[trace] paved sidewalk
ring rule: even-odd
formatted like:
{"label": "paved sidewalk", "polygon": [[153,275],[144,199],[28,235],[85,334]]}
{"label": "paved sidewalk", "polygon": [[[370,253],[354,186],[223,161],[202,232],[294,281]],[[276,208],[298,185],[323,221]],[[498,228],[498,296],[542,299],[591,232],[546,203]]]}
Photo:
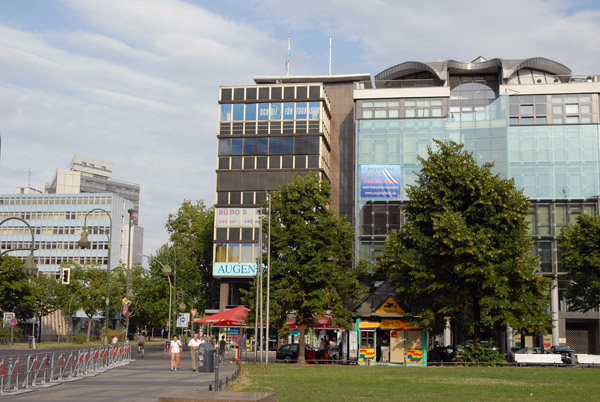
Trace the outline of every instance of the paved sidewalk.
{"label": "paved sidewalk", "polygon": [[[157,401],[159,397],[170,397],[191,398],[207,395],[210,383],[214,388],[215,372],[198,373],[191,370],[191,358],[188,350],[183,350],[181,358],[181,364],[178,371],[170,371],[170,360],[169,355],[163,353],[163,345],[146,346],[146,356],[142,359],[137,358],[137,347],[132,355],[136,360],[124,366],[112,369],[94,376],[67,382],[47,388],[39,387],[34,391],[16,395],[0,395],[0,401],[153,401]],[[234,353],[229,353],[225,362],[219,366],[219,379],[224,382],[226,377],[231,378],[236,366],[230,363]]]}

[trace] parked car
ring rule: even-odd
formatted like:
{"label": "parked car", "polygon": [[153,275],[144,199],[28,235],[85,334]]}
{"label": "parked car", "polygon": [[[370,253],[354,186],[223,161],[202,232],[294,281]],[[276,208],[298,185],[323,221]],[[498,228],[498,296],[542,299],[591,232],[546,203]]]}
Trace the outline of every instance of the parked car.
{"label": "parked car", "polygon": [[[277,349],[276,354],[276,360],[282,360],[287,363],[298,360],[298,351],[299,345],[297,342],[292,344],[287,344],[283,345]],[[315,355],[316,349],[309,345],[305,345],[305,361],[309,362],[315,360]]]}
{"label": "parked car", "polygon": [[525,347],[527,348],[522,348],[508,354],[508,362],[514,362],[515,360],[514,354],[552,354],[553,352],[547,349],[545,349],[541,347]]}
{"label": "parked car", "polygon": [[572,363],[571,358],[571,354],[575,351],[569,347],[571,346],[564,346],[552,346],[550,349],[551,352],[556,354],[560,354],[561,356],[562,362],[565,364],[570,364]]}
{"label": "parked car", "polygon": [[427,362],[452,362],[455,356],[455,349],[451,346],[442,347],[444,346],[438,346],[428,351],[427,356]]}

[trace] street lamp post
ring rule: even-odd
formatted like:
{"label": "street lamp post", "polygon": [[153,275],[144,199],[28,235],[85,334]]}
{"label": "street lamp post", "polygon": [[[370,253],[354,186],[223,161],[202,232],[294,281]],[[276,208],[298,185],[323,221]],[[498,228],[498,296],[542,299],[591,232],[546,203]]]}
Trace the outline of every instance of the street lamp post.
{"label": "street lamp post", "polygon": [[[133,295],[130,288],[131,284],[130,263],[131,265],[131,240],[133,219],[133,215],[134,209],[128,209],[129,217],[129,221],[128,244],[127,268],[126,281],[126,294],[129,299],[133,299]],[[126,326],[125,339],[128,344],[129,325],[130,311],[127,311],[126,318]]]}
{"label": "street lamp post", "polygon": [[106,289],[105,312],[105,321],[104,342],[104,346],[108,346],[108,324],[110,311],[109,310],[110,284],[110,277],[111,247],[111,239],[112,223],[112,219],[109,212],[101,208],[94,208],[86,213],[84,220],[84,227],[78,244],[80,248],[85,249],[89,248],[91,243],[88,239],[87,226],[87,218],[91,212],[98,211],[105,213],[108,216],[110,225],[109,226],[109,232],[107,233],[108,241],[108,253],[107,270]]}
{"label": "street lamp post", "polygon": [[169,305],[168,324],[169,322],[168,329],[168,339],[171,339],[171,328],[172,324],[171,320],[172,293],[172,286],[170,276],[172,272],[171,267],[167,264],[162,266],[162,270],[164,277],[165,275],[168,279],[169,285]]}
{"label": "street lamp post", "polygon": [[33,253],[35,249],[34,231],[28,222],[21,218],[17,217],[10,217],[5,219],[0,222],[0,226],[6,222],[12,220],[17,220],[23,222],[29,228],[31,236],[31,246],[28,248],[15,248],[4,251],[0,253],[0,257],[5,254],[9,252],[16,251],[21,251],[26,250],[30,251],[30,255],[26,259],[23,265],[22,269],[25,274],[29,277],[36,277],[38,270]]}
{"label": "street lamp post", "polygon": [[[175,285],[171,283],[170,277],[173,272],[174,278],[176,278],[176,264],[173,264],[174,268],[173,270],[168,264],[163,264],[159,261],[156,262],[161,266],[163,275],[167,277],[169,282],[169,299],[168,322],[168,339],[172,338],[171,337],[171,328],[173,323],[171,319],[172,313],[172,289]],[[148,259],[152,258],[156,260],[156,257],[152,256],[146,256]]]}

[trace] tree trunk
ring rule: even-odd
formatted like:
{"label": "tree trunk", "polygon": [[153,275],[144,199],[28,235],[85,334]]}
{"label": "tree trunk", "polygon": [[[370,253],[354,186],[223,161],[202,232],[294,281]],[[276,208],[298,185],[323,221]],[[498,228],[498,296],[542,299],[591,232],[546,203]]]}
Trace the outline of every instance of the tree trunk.
{"label": "tree trunk", "polygon": [[88,323],[87,338],[87,342],[90,342],[90,338],[92,322],[92,317],[88,317]]}
{"label": "tree trunk", "polygon": [[300,332],[298,350],[298,356],[297,363],[300,364],[305,364],[305,341],[306,325],[302,324],[301,326],[300,324]]}
{"label": "tree trunk", "polygon": [[474,343],[479,344],[481,340],[481,313],[479,301],[479,297],[475,294],[473,297],[473,316],[474,338]]}

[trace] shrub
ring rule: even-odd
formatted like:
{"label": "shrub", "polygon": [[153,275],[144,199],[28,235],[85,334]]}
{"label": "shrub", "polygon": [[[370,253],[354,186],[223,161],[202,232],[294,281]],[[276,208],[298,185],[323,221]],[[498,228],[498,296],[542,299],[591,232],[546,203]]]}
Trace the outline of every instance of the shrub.
{"label": "shrub", "polygon": [[87,335],[85,334],[77,334],[72,337],[72,342],[77,344],[81,344],[85,343],[87,339]]}
{"label": "shrub", "polygon": [[[0,343],[7,344],[10,342],[11,326],[7,325],[3,327],[0,326]],[[19,326],[16,325],[12,328],[13,332],[13,341],[16,342],[21,338],[23,331]]]}
{"label": "shrub", "polygon": [[458,362],[473,363],[485,363],[488,365],[499,365],[493,363],[505,363],[506,359],[505,355],[499,352],[491,341],[487,346],[480,343],[476,344],[468,344],[464,346],[459,346],[458,348],[456,360]]}

